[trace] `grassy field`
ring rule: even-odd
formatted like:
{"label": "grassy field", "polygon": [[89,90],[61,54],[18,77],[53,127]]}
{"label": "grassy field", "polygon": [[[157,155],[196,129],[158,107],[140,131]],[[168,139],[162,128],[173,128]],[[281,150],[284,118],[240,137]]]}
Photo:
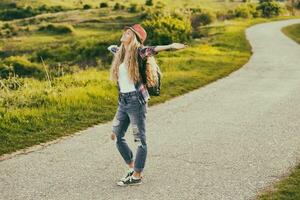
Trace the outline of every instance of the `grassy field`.
{"label": "grassy field", "polygon": [[293,25],[292,25],[285,27],[282,29],[283,33],[284,33],[289,37],[296,41],[296,42],[300,44],[300,24],[295,24]]}
{"label": "grassy field", "polygon": [[299,165],[291,171],[287,176],[283,177],[282,176],[282,180],[265,189],[263,193],[259,195],[257,199],[262,200],[296,200],[300,199],[300,165]]}
{"label": "grassy field", "polygon": [[[44,4],[51,6],[57,6],[57,5],[73,9],[78,8],[82,8],[83,4],[88,4],[95,8],[98,7],[100,3],[104,2],[108,3],[109,6],[114,6],[116,2],[120,3],[126,6],[128,6],[131,4],[144,4],[145,1],[137,0],[120,0],[108,1],[102,0],[104,1],[84,0],[15,0],[14,2],[18,3],[20,5],[25,6],[30,5],[34,7],[37,6]],[[191,0],[187,1],[177,0],[163,0],[159,1],[162,2],[166,5],[168,5],[168,8],[172,9],[177,8],[188,5],[191,6],[199,6],[199,5],[203,8],[217,10],[225,9],[229,8],[233,8],[242,2],[243,1],[236,1],[232,2],[224,0],[225,1],[203,0]],[[157,1],[152,1],[155,2],[159,2]]]}
{"label": "grassy field", "polygon": [[[291,172],[285,176],[282,177],[280,181],[270,187],[265,189],[265,191],[257,198],[260,200],[293,200],[300,199],[300,163],[295,169],[291,170]],[[300,24],[294,24],[296,25],[291,25],[283,28],[282,30],[285,34],[293,39],[300,44]]]}

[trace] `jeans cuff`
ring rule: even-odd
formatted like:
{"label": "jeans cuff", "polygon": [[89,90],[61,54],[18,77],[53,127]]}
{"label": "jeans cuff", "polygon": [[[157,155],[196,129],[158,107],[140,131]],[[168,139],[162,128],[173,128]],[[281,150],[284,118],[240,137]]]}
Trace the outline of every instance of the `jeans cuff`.
{"label": "jeans cuff", "polygon": [[129,160],[125,160],[126,164],[130,164],[133,160],[133,159]]}
{"label": "jeans cuff", "polygon": [[134,167],[134,171],[137,172],[142,172],[143,170],[143,168],[138,168]]}

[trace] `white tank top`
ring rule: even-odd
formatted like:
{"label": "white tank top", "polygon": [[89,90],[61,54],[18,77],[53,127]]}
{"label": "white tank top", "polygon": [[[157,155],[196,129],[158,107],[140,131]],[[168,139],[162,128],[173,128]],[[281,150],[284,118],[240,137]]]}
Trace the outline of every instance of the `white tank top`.
{"label": "white tank top", "polygon": [[118,82],[119,80],[120,91],[123,93],[134,91],[136,90],[134,84],[134,82],[130,80],[128,76],[128,72],[127,68],[124,63],[124,62],[120,64],[119,69],[119,77]]}

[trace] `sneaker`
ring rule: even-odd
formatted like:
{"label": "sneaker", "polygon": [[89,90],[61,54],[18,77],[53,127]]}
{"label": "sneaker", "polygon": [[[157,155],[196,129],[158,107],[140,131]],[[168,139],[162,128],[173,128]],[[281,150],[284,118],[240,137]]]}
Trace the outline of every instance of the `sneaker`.
{"label": "sneaker", "polygon": [[125,175],[120,179],[120,181],[124,181],[129,177],[133,175],[134,171],[133,169],[129,169]]}
{"label": "sneaker", "polygon": [[137,179],[132,176],[134,175],[127,177],[125,180],[117,182],[118,187],[119,186],[138,185],[142,183],[142,179],[140,178]]}

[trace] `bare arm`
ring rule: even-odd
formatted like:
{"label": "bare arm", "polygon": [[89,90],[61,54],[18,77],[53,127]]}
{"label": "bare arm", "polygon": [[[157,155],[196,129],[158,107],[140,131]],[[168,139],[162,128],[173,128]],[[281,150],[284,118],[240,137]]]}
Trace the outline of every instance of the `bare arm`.
{"label": "bare arm", "polygon": [[173,44],[165,45],[159,45],[154,48],[155,51],[157,52],[165,50],[174,49],[176,50],[181,49],[188,47],[188,45],[179,43],[171,43]]}

